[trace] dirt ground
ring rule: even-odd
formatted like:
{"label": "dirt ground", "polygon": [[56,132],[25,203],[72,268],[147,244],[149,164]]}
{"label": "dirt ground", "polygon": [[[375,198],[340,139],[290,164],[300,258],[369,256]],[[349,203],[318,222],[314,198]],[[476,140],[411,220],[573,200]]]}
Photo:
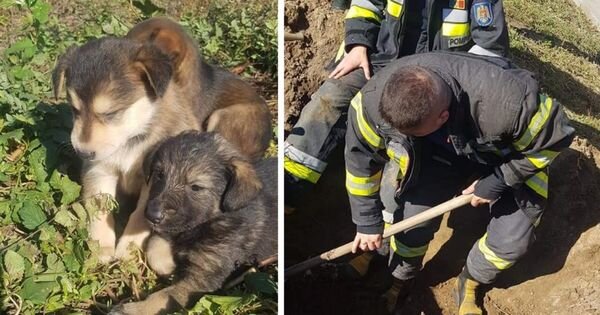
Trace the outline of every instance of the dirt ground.
{"label": "dirt ground", "polygon": [[[536,233],[537,240],[524,258],[501,276],[494,285],[486,288],[484,307],[488,314],[600,314],[600,151],[588,139],[578,136],[569,149],[559,156],[550,169],[550,195],[549,206]],[[286,1],[285,14],[286,32],[305,32],[305,41],[289,41],[285,43],[285,78],[286,130],[290,129],[304,105],[326,76],[324,67],[335,54],[343,35],[343,12],[331,10],[320,1],[314,0]],[[472,245],[484,232],[489,217],[485,208],[464,207],[446,215],[428,251],[424,268],[401,314],[456,314],[453,291],[454,281],[461,268]],[[340,148],[333,157],[326,172],[304,206],[285,218],[285,265],[289,266],[351,240],[355,230],[349,215],[349,206],[343,184],[344,175],[342,152]],[[305,274],[291,278],[285,282],[285,314],[383,314],[383,308],[379,295],[385,291],[388,281],[383,261],[362,281],[343,281],[336,278],[334,266],[316,268]]]}

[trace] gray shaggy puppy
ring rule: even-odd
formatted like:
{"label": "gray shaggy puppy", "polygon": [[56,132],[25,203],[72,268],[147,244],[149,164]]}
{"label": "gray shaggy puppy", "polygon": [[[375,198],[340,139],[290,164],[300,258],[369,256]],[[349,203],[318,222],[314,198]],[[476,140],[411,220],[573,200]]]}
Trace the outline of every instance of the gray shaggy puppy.
{"label": "gray shaggy puppy", "polygon": [[277,253],[277,159],[264,159],[253,165],[220,136],[214,133],[187,132],[162,143],[156,151],[148,156],[144,164],[144,171],[150,186],[149,200],[145,213],[146,218],[152,227],[152,233],[147,243],[146,250],[149,265],[160,276],[175,275],[172,285],[150,295],[144,301],[122,304],[115,307],[110,314],[162,314],[179,307],[188,307],[202,295],[220,289],[226,280],[242,266],[254,263]]}

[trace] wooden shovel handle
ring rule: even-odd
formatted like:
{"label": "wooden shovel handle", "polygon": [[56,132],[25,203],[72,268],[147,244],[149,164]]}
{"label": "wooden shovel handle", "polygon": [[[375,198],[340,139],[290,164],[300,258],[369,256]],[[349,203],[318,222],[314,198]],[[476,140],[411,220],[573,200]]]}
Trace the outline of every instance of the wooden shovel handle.
{"label": "wooden shovel handle", "polygon": [[[424,222],[441,215],[445,213],[463,206],[469,204],[473,196],[472,193],[468,195],[462,195],[454,198],[416,215],[394,224],[385,229],[383,234],[383,238],[386,238],[398,233],[404,231]],[[350,253],[352,248],[352,242],[350,242],[302,262],[285,269],[285,279],[286,279],[298,273],[316,266],[325,261],[330,261]]]}

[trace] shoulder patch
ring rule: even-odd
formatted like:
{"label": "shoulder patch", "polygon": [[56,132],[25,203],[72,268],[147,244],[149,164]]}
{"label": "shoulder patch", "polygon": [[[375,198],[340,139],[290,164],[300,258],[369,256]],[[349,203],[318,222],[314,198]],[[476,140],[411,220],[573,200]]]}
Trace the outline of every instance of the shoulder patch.
{"label": "shoulder patch", "polygon": [[493,20],[493,15],[492,6],[490,1],[482,1],[473,4],[472,9],[473,14],[474,18],[478,25],[482,27],[486,27],[492,24]]}

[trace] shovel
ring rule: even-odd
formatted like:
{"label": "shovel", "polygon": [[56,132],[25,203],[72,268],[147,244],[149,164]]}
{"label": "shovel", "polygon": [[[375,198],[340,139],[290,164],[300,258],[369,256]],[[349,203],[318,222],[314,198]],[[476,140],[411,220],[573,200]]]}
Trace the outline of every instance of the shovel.
{"label": "shovel", "polygon": [[[409,229],[417,225],[455,209],[463,206],[469,204],[473,196],[473,194],[459,196],[436,206],[421,213],[394,224],[385,229],[383,234],[383,238],[387,238],[398,233]],[[351,253],[352,245],[353,241],[325,252],[320,255],[309,259],[285,269],[285,274],[284,278],[287,280],[288,278],[313,267],[317,266],[326,261],[330,261],[348,254]]]}

